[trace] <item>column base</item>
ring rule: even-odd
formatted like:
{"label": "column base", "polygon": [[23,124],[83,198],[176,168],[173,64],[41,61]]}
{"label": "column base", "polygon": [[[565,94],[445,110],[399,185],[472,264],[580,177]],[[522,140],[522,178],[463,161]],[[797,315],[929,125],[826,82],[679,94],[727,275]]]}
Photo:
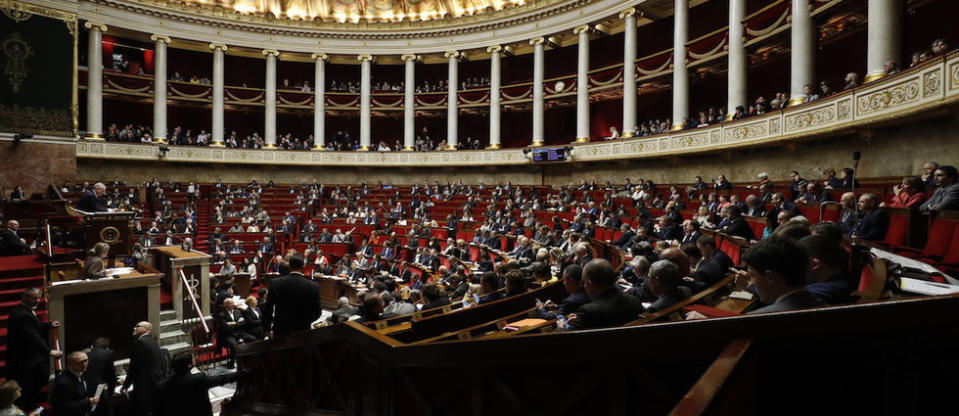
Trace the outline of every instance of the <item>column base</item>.
{"label": "column base", "polygon": [[445,150],[452,151],[453,151],[457,150],[457,146],[455,145],[448,144],[445,146]]}
{"label": "column base", "polygon": [[732,121],[735,115],[734,113],[730,113],[726,115],[725,120],[726,121]]}
{"label": "column base", "polygon": [[209,147],[221,148],[225,148],[225,143],[223,142],[214,142],[210,144]]}
{"label": "column base", "polygon": [[496,150],[501,148],[501,147],[500,143],[491,143],[490,145],[485,148],[491,150]]}
{"label": "column base", "polygon": [[574,143],[588,143],[590,140],[590,138],[588,137],[577,137],[574,141]]}
{"label": "column base", "polygon": [[672,125],[670,130],[673,131],[680,131],[684,129],[685,127],[685,125],[681,123],[677,124],[674,124]]}
{"label": "column base", "polygon": [[864,78],[863,84],[864,83],[870,83],[885,77],[887,75],[884,71],[880,70],[880,71],[873,73],[867,74]]}
{"label": "column base", "polygon": [[368,145],[363,145],[358,148],[359,151],[368,151],[370,150],[370,146]]}
{"label": "column base", "polygon": [[631,131],[625,131],[621,134],[621,138],[630,138],[634,137],[634,133]]}
{"label": "column base", "polygon": [[415,146],[404,146],[402,149],[402,151],[408,151],[410,152],[415,150],[414,147]]}
{"label": "column base", "polygon": [[104,141],[105,139],[103,135],[101,134],[94,133],[92,134],[88,133],[84,138],[84,139],[92,141]]}
{"label": "column base", "polygon": [[168,142],[167,138],[161,137],[154,137],[153,139],[153,143],[156,144],[168,144]]}
{"label": "column base", "polygon": [[325,146],[322,144],[316,144],[310,149],[313,151],[325,151]]}
{"label": "column base", "polygon": [[798,96],[800,97],[795,97],[790,99],[788,105],[786,106],[790,107],[802,104],[806,101],[805,100],[806,96]]}
{"label": "column base", "polygon": [[544,145],[544,141],[542,140],[534,140],[530,146],[531,147],[540,147]]}
{"label": "column base", "polygon": [[277,149],[277,147],[275,143],[266,143],[265,145],[264,143],[263,149],[273,149],[273,150]]}

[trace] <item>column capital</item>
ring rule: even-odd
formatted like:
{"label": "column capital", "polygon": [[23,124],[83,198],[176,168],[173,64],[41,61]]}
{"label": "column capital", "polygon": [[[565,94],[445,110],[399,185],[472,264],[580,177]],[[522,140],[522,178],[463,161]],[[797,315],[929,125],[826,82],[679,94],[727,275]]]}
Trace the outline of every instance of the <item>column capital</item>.
{"label": "column capital", "polygon": [[362,62],[368,61],[371,62],[373,61],[373,57],[371,55],[367,54],[362,54],[364,55],[359,55],[355,58],[359,61]]}
{"label": "column capital", "polygon": [[311,59],[314,61],[323,60],[321,61],[326,61],[330,58],[327,54],[323,53],[315,53],[310,55]]}
{"label": "column capital", "polygon": [[278,57],[280,54],[279,50],[267,49],[266,50],[262,50],[261,53],[265,56],[270,57],[268,56]]}
{"label": "column capital", "polygon": [[105,24],[89,21],[85,22],[84,27],[91,30],[96,29],[100,31],[101,32],[105,32],[109,29],[108,28]]}
{"label": "column capital", "polygon": [[636,16],[637,12],[636,8],[631,7],[621,11],[618,16],[620,19],[624,19],[628,17],[631,17]]}
{"label": "column capital", "polygon": [[415,54],[404,54],[400,56],[403,61],[414,61],[414,62],[418,61],[422,58],[421,57]]}
{"label": "column capital", "polygon": [[450,51],[446,51],[443,56],[449,59],[450,58],[457,58],[461,56],[461,53],[458,51],[452,50]]}
{"label": "column capital", "polygon": [[214,51],[218,50],[222,50],[224,52],[228,51],[228,46],[224,44],[220,43],[211,43],[208,45],[210,49]]}
{"label": "column capital", "polygon": [[541,36],[540,37],[536,37],[532,39],[530,39],[529,44],[532,46],[539,46],[544,44],[545,42],[545,38]]}
{"label": "column capital", "polygon": [[150,37],[151,40],[155,42],[162,42],[166,44],[172,43],[171,42],[171,38],[165,35],[157,34],[152,34]]}
{"label": "column capital", "polygon": [[576,26],[573,30],[573,33],[577,35],[582,34],[580,33],[585,33],[589,34],[591,32],[592,28],[588,25],[583,24],[585,25]]}
{"label": "column capital", "polygon": [[494,53],[502,52],[503,48],[502,46],[498,45],[491,45],[493,46],[489,46],[486,50],[486,52],[491,54]]}

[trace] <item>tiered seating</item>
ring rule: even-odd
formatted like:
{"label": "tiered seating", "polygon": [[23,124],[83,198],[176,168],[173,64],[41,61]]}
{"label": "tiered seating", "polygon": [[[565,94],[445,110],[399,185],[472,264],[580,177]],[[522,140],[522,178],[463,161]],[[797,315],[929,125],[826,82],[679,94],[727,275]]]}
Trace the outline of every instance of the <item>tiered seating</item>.
{"label": "tiered seating", "polygon": [[[35,254],[19,256],[2,257],[0,264],[0,368],[5,367],[7,344],[7,329],[8,317],[10,308],[20,303],[21,294],[25,289],[33,287],[43,287],[44,283],[43,271],[44,265]],[[38,318],[46,321],[47,313],[45,300],[41,304],[37,311]]]}

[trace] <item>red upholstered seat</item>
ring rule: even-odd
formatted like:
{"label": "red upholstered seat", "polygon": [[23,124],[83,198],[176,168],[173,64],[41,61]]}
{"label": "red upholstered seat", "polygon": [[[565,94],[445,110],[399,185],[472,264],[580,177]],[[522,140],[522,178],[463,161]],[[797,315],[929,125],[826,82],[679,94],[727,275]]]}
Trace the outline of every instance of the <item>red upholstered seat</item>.
{"label": "red upholstered seat", "polygon": [[721,239],[719,249],[727,254],[732,260],[734,265],[739,265],[741,257],[741,251],[740,247],[728,239],[730,237],[725,237]]}
{"label": "red upholstered seat", "polygon": [[909,222],[910,218],[908,214],[904,215],[890,215],[890,223],[883,243],[887,244],[894,247],[906,245],[910,223]]}
{"label": "red upholstered seat", "polygon": [[930,228],[926,244],[921,254],[922,257],[933,258],[940,258],[944,256],[952,241],[956,223],[955,221],[951,221],[936,219]]}

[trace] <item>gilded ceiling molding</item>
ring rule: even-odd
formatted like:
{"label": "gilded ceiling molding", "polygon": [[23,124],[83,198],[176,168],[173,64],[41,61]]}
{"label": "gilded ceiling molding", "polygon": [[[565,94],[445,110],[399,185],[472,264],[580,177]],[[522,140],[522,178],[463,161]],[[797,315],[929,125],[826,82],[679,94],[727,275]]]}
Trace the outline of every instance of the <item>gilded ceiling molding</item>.
{"label": "gilded ceiling molding", "polygon": [[170,37],[165,35],[157,34],[152,34],[150,37],[151,41],[156,42],[162,42],[166,44],[170,44],[172,41]]}
{"label": "gilded ceiling molding", "polygon": [[265,49],[267,50],[262,50],[261,53],[265,56],[269,56],[278,57],[280,54],[280,52],[276,50],[270,49]]}
{"label": "gilded ceiling molding", "polygon": [[412,61],[416,62],[421,60],[421,57],[415,54],[404,54],[400,58],[404,61]]}
{"label": "gilded ceiling molding", "polygon": [[227,45],[220,43],[211,43],[208,45],[210,49],[215,51],[215,50],[219,49],[223,51],[223,52],[227,52],[229,48],[228,47]]}
{"label": "gilded ceiling molding", "polygon": [[315,54],[311,54],[311,60],[316,61],[321,60],[326,62],[329,58],[328,54],[323,53],[313,53]]}
{"label": "gilded ceiling molding", "polygon": [[88,21],[84,23],[84,27],[88,29],[96,29],[103,33],[107,32],[108,28],[105,24],[95,22],[91,21]]}

